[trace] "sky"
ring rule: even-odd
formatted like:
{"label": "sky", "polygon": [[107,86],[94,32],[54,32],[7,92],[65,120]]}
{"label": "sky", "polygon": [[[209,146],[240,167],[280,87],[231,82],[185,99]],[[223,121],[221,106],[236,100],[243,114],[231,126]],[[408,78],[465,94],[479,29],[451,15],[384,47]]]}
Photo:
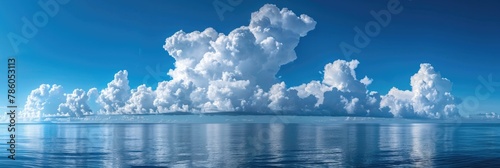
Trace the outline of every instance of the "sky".
{"label": "sky", "polygon": [[[489,112],[499,112],[500,88],[500,69],[498,65],[500,52],[496,49],[500,44],[500,13],[496,8],[500,2],[492,0],[485,0],[480,3],[462,0],[454,1],[408,0],[394,1],[372,1],[364,0],[342,1],[327,1],[243,0],[239,3],[231,4],[227,1],[162,1],[158,0],[136,1],[58,1],[47,13],[42,1],[1,1],[0,52],[3,61],[12,56],[17,58],[17,101],[20,108],[27,104],[28,95],[43,84],[61,85],[62,99],[69,99],[61,108],[77,106],[86,109],[85,99],[92,110],[100,109],[104,113],[130,110],[135,108],[159,111],[185,110],[181,105],[190,104],[189,110],[213,111],[263,109],[253,105],[242,105],[241,98],[248,100],[260,90],[254,86],[259,85],[268,101],[264,103],[267,110],[284,110],[293,96],[305,105],[292,110],[326,111],[341,108],[347,112],[339,114],[358,114],[350,111],[371,111],[368,100],[377,99],[377,109],[384,105],[391,108],[390,114],[412,117],[407,111],[414,111],[415,116],[427,116],[428,108],[442,112],[456,105],[461,115]],[[186,34],[212,28],[216,35],[222,33],[227,41],[238,40],[225,35],[242,26],[248,26],[254,19],[257,26],[266,26],[264,22],[252,18],[252,14],[265,6],[273,3],[278,11],[287,8],[298,16],[305,14],[314,21],[300,17],[287,25],[270,26],[283,31],[276,34],[262,34],[283,43],[282,49],[275,49],[280,59],[258,62],[269,57],[265,46],[258,51],[255,47],[239,48],[246,43],[237,42],[236,49],[248,49],[254,62],[225,69],[242,71],[240,73],[223,75],[225,70],[199,65],[199,72],[191,72],[175,66],[176,62],[181,66],[194,66],[181,60],[186,61],[209,52],[202,52],[206,46],[194,46],[187,43]],[[348,57],[343,51],[342,44],[355,45],[356,27],[363,31],[366,25],[376,20],[371,12],[388,11],[388,4],[398,3],[399,11],[390,15],[391,19],[377,34],[369,38],[370,42]],[[330,100],[327,95],[329,91],[334,95],[330,102],[343,102],[341,106],[335,105],[313,108],[306,104],[307,95],[314,97],[313,104],[319,103],[316,99]],[[36,30],[27,37],[23,32],[27,22],[32,23],[42,15],[46,17],[46,23],[35,25]],[[289,88],[320,80],[317,86],[321,93],[298,87],[293,94]],[[33,100],[30,108],[38,105],[58,107],[59,103],[48,105],[45,100]],[[187,103],[178,96],[169,95],[178,90],[191,96]],[[25,37],[25,43],[13,44],[12,40],[13,34]],[[204,91],[199,101],[194,103],[193,93],[197,88]],[[263,63],[262,69],[242,68],[253,63]],[[427,80],[438,83],[427,91],[425,84]],[[440,99],[433,103],[418,99],[423,95],[430,99]],[[359,83],[363,84],[358,92],[367,94],[359,95],[353,93]],[[286,100],[272,99],[273,95],[285,95]],[[192,34],[201,43],[210,44],[207,40]],[[1,98],[0,108],[7,105],[7,98]],[[178,50],[193,54],[174,56]],[[186,86],[180,83],[188,81],[195,82],[194,86]],[[227,11],[218,14],[217,7],[226,7]],[[228,54],[231,50],[226,48],[218,54]],[[405,90],[410,90],[412,99],[408,99]],[[176,107],[171,106],[173,100],[180,100]],[[134,96],[130,89],[142,90]],[[242,30],[243,38],[249,38],[248,33]],[[170,69],[179,73],[167,76]],[[119,92],[121,98],[115,99],[115,92]],[[333,81],[328,81],[328,69]],[[243,86],[248,92],[244,92],[237,86]],[[264,17],[274,15],[261,12]],[[251,36],[260,37],[252,30]],[[74,93],[71,98],[63,93]],[[376,91],[380,95],[373,95],[370,91]],[[175,34],[182,29],[185,34]],[[90,102],[93,96],[98,102]],[[226,57],[230,61],[239,61],[232,58]],[[137,98],[134,104],[130,97]],[[349,103],[356,107],[350,110]],[[207,76],[196,76],[203,72]],[[363,76],[369,77],[363,83]],[[416,82],[410,82],[413,75]],[[73,92],[77,87],[83,90]],[[353,82],[350,75],[355,76]],[[57,2],[50,0],[46,3]],[[381,110],[380,115],[386,114]]]}

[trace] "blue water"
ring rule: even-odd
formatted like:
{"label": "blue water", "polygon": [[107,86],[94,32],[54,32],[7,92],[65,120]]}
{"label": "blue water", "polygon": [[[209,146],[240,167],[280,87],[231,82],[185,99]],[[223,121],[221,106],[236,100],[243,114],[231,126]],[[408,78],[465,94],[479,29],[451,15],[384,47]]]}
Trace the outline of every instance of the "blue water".
{"label": "blue water", "polygon": [[[371,167],[500,167],[500,124],[439,124],[431,123],[409,124],[258,124],[245,123],[247,124],[30,124],[18,125],[17,134],[16,161],[7,160],[6,143],[1,144],[3,159],[0,163],[1,167],[122,167],[146,166],[173,167]],[[1,131],[1,139],[8,139],[7,131]]]}

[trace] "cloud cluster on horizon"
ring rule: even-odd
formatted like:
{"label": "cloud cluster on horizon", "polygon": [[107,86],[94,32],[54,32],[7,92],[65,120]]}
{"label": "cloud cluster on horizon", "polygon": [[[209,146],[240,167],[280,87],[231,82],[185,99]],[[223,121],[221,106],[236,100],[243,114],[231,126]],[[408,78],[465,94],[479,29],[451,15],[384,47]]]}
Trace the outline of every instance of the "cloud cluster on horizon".
{"label": "cloud cluster on horizon", "polygon": [[[403,91],[393,87],[387,95],[381,95],[377,92],[368,90],[367,86],[374,81],[366,76],[358,80],[355,70],[360,62],[356,60],[337,60],[324,66],[324,78],[320,81],[313,81],[297,86],[287,87],[285,82],[280,81],[275,77],[281,66],[294,61],[297,57],[294,50],[302,37],[315,28],[316,22],[310,17],[303,14],[299,16],[285,8],[281,9],[269,4],[262,7],[259,11],[252,13],[249,25],[236,28],[228,34],[218,33],[213,28],[187,33],[182,30],[167,38],[163,47],[175,60],[175,67],[167,73],[173,80],[159,82],[156,90],[143,84],[134,89],[130,89],[127,70],[119,71],[103,90],[99,91],[95,88],[88,90],[76,89],[70,94],[64,94],[61,86],[44,84],[32,91],[21,114],[22,117],[37,118],[44,116],[78,116],[96,114],[135,114],[181,112],[193,112],[198,113],[240,111],[262,113],[326,115],[378,116],[383,117],[420,118],[445,118],[459,116],[457,104],[461,103],[451,93],[451,82],[436,72],[430,64],[420,64],[420,70],[410,78],[412,89]],[[101,108],[94,112],[89,107],[89,102],[96,102]]]}

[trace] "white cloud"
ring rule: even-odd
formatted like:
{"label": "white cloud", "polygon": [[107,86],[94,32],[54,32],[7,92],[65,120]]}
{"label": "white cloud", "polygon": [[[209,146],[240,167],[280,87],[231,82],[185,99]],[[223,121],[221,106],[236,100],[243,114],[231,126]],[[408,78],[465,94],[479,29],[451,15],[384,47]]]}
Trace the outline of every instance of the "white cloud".
{"label": "white cloud", "polygon": [[284,82],[282,82],[272,86],[268,94],[270,102],[268,106],[272,111],[280,111],[284,113],[301,114],[313,114],[312,111],[315,107],[317,100],[318,99],[311,95],[303,96],[305,97],[300,97],[297,90],[293,89],[286,89],[286,86]]}
{"label": "white cloud", "polygon": [[249,25],[238,27],[226,35],[211,28],[189,33],[179,31],[167,38],[163,47],[175,60],[174,69],[169,70],[168,74],[173,80],[159,82],[156,89],[142,85],[130,90],[127,70],[120,71],[114,75],[114,79],[100,93],[95,87],[86,92],[78,88],[71,94],[63,95],[59,85],[43,85],[33,91],[28,100],[23,113],[27,116],[40,117],[40,114],[77,116],[89,114],[95,102],[101,106],[97,110],[102,114],[132,114],[182,112],[197,112],[201,113],[231,111],[245,111],[249,112],[321,115],[340,115],[398,117],[411,118],[417,117],[430,118],[441,118],[458,115],[457,101],[451,94],[451,82],[437,74],[430,64],[422,64],[420,69],[411,79],[412,91],[402,91],[393,87],[385,97],[366,88],[374,81],[366,76],[358,81],[355,70],[361,62],[354,60],[350,61],[338,60],[325,65],[322,80],[316,80],[289,88],[275,77],[281,66],[293,62],[297,57],[294,50],[302,37],[315,28],[316,22],[306,15],[297,15],[286,8],[280,9],[273,5],[265,5],[259,11],[252,13]]}
{"label": "white cloud", "polygon": [[157,89],[155,90],[156,98],[153,103],[157,108],[158,112],[162,113],[167,112],[178,112],[180,111],[185,112],[189,110],[194,112],[198,111],[196,109],[190,108],[192,103],[197,103],[206,101],[206,97],[202,97],[201,93],[206,91],[200,88],[195,90],[194,86],[191,82],[187,82],[175,80],[159,82]]}
{"label": "white cloud", "polygon": [[459,116],[457,105],[460,102],[451,93],[452,84],[448,79],[444,78],[438,73],[434,69],[430,64],[425,63],[420,65],[419,71],[411,77],[411,81],[410,83],[412,90],[401,91],[396,88],[392,88],[386,96],[383,96],[381,104],[384,107],[389,107],[391,112],[397,117],[414,118],[446,118]]}
{"label": "white cloud", "polygon": [[28,97],[23,110],[20,117],[29,118],[39,118],[45,115],[56,115],[58,112],[58,106],[65,101],[65,96],[64,98],[62,86],[56,85],[42,84],[39,88],[32,90]]}
{"label": "white cloud", "polygon": [[359,81],[364,84],[366,86],[370,85],[373,81],[373,79],[371,79],[366,76],[364,78]]}
{"label": "white cloud", "polygon": [[160,83],[156,91],[157,97],[155,104],[160,112],[181,111],[198,111],[202,112],[221,111],[236,111],[253,109],[252,104],[248,99],[261,88],[267,90],[278,81],[275,76],[279,70],[281,65],[287,64],[296,59],[296,55],[294,49],[297,45],[300,38],[306,35],[308,31],[314,29],[316,22],[311,18],[305,15],[297,16],[291,11],[285,8],[281,10],[273,5],[265,5],[259,11],[252,13],[249,26],[244,26],[237,28],[226,35],[216,32],[213,28],[208,28],[201,32],[186,33],[181,31],[166,39],[165,50],[176,60],[174,69],[167,73],[174,79]]}
{"label": "white cloud", "polygon": [[332,91],[330,87],[323,84],[319,81],[316,81],[314,80],[310,82],[306,84],[304,84],[294,87],[290,88],[297,91],[297,95],[301,98],[305,98],[309,96],[314,96],[317,100],[317,101],[314,106],[318,106],[324,103],[324,93],[328,91]]}
{"label": "white cloud", "polygon": [[[66,97],[66,102],[61,104],[59,104],[58,109],[59,113],[63,114],[67,114],[70,116],[77,116],[79,117],[84,115],[88,115],[92,113],[92,111],[87,103],[89,99],[88,95],[86,94],[84,90],[80,89],[75,89],[72,94],[64,94]],[[89,93],[91,92],[90,90]]]}
{"label": "white cloud", "polygon": [[87,93],[87,97],[89,97],[89,99],[93,98],[97,98],[99,95],[97,88],[91,88]]}
{"label": "white cloud", "polygon": [[317,98],[316,107],[313,111],[328,115],[346,115],[369,116],[383,116],[387,117],[392,115],[385,110],[380,110],[380,97],[378,93],[374,92],[369,92],[366,87],[373,81],[366,76],[361,80],[356,79],[356,75],[355,70],[359,64],[359,61],[355,60],[349,61],[341,60],[337,60],[332,63],[325,65],[323,81],[311,81],[310,83],[290,88],[297,90],[299,97],[303,97],[311,95]]}
{"label": "white cloud", "polygon": [[[102,108],[100,112],[105,114],[120,113],[120,108],[124,107],[126,103],[130,97],[130,88],[128,78],[128,73],[125,69],[115,74],[113,80],[107,84],[107,88],[103,89],[97,99],[97,103],[99,103]],[[95,92],[93,91],[92,95]]]}
{"label": "white cloud", "polygon": [[129,100],[127,102],[123,110],[122,109],[123,113],[137,113],[141,114],[150,113],[155,113],[157,110],[155,105],[153,104],[156,97],[156,95],[154,91],[153,91],[151,87],[147,87],[144,85],[140,85],[137,89],[133,89],[131,92],[131,96]]}
{"label": "white cloud", "polygon": [[325,67],[323,83],[324,84],[331,87],[334,87],[341,91],[352,92],[358,92],[363,90],[364,86],[361,82],[357,82],[355,71],[359,63],[356,59],[349,62],[342,60],[338,60],[334,62],[327,64]]}

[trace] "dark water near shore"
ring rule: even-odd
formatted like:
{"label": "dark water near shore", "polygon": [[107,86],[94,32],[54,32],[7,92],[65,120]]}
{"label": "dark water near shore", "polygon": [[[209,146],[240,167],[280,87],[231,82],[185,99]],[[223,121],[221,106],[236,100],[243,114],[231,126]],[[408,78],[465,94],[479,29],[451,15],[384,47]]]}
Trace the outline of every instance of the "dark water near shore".
{"label": "dark water near shore", "polygon": [[[122,167],[146,166],[175,167],[373,167],[500,167],[500,124],[439,124],[431,123],[409,124],[361,124],[356,124],[34,124],[18,125],[16,140],[16,161],[7,160],[6,142],[1,144],[3,159],[0,163],[0,167]],[[7,131],[1,131],[1,138],[7,141]]]}

